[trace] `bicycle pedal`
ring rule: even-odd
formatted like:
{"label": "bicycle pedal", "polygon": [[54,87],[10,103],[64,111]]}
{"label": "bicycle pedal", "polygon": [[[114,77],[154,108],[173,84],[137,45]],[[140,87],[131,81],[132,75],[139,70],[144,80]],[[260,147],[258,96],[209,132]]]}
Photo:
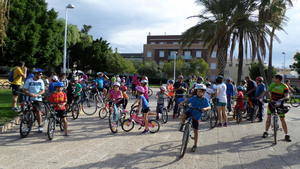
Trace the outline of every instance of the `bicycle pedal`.
{"label": "bicycle pedal", "polygon": [[139,130],[143,127],[142,126],[137,129]]}

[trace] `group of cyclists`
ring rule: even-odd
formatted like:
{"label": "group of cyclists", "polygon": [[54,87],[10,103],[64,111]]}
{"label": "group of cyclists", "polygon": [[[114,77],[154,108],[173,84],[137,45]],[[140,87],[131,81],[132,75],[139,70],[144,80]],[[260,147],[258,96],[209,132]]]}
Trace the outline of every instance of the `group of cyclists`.
{"label": "group of cyclists", "polygon": [[[270,104],[273,102],[279,102],[283,106],[284,101],[288,99],[290,90],[294,90],[289,85],[282,82],[283,77],[280,75],[274,75],[273,83],[268,86],[264,83],[263,77],[258,77],[254,80],[247,76],[238,87],[230,78],[225,79],[223,76],[219,76],[212,82],[199,76],[195,76],[189,77],[186,81],[183,75],[179,75],[177,80],[168,80],[167,84],[160,86],[160,90],[155,94],[157,105],[156,112],[157,114],[156,119],[160,118],[162,107],[165,107],[165,102],[167,102],[166,109],[170,112],[173,108],[173,118],[181,118],[181,125],[179,130],[182,131],[184,122],[187,118],[192,117],[192,126],[194,130],[194,145],[192,149],[193,153],[197,147],[198,138],[199,122],[204,113],[215,108],[217,115],[217,127],[228,127],[228,115],[232,114],[235,119],[237,111],[241,110],[245,111],[247,108],[247,120],[254,122],[258,118],[258,122],[262,122],[264,117],[264,106],[267,96],[270,100],[267,109],[266,127],[262,137],[267,138],[270,125],[271,115],[275,108]],[[148,123],[150,108],[150,104],[149,89],[149,82],[147,76],[142,76],[140,79],[136,73],[131,77],[117,75],[110,77],[102,72],[97,72],[95,78],[92,78],[83,73],[78,73],[72,74],[68,77],[64,74],[57,76],[54,72],[48,77],[44,77],[42,69],[34,69],[31,75],[28,75],[22,88],[13,88],[13,94],[21,90],[29,97],[35,110],[38,124],[38,131],[43,133],[41,101],[45,99],[54,104],[54,110],[58,112],[58,116],[63,119],[65,135],[68,136],[67,108],[73,103],[80,104],[85,94],[85,90],[87,86],[91,86],[100,93],[108,102],[110,107],[109,110],[111,113],[115,109],[111,106],[114,102],[117,106],[121,106],[125,110],[131,95],[135,97],[133,105],[138,105],[138,112],[143,114],[145,125],[145,129],[142,133],[144,134],[149,132]],[[279,115],[285,135],[285,140],[289,142],[291,141],[285,119],[285,113]],[[181,115],[179,109],[184,105],[189,105]],[[254,106],[259,107],[256,115]],[[13,110],[18,111],[17,106]]]}

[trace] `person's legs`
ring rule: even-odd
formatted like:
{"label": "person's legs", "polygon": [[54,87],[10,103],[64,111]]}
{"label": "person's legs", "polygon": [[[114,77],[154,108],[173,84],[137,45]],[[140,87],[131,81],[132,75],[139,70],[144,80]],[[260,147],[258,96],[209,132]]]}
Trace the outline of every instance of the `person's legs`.
{"label": "person's legs", "polygon": [[225,126],[227,126],[228,121],[226,111],[226,106],[222,106],[221,108],[222,116],[223,121]]}
{"label": "person's legs", "polygon": [[218,120],[219,126],[222,126],[222,113],[221,110],[222,112],[222,107],[221,106],[217,106]]}
{"label": "person's legs", "polygon": [[229,95],[227,95],[227,107],[228,113],[232,111],[231,98],[231,96]]}
{"label": "person's legs", "polygon": [[67,117],[64,117],[63,119],[64,127],[64,131],[65,135],[68,135],[68,124]]}
{"label": "person's legs", "polygon": [[173,113],[173,117],[174,119],[177,115],[178,111],[178,100],[179,99],[175,98],[175,104]]}
{"label": "person's legs", "polygon": [[20,91],[19,90],[20,86],[16,85],[11,85],[12,89],[12,96],[13,94],[12,99],[12,108],[16,109],[18,106],[18,95],[20,94],[16,93]]}
{"label": "person's legs", "polygon": [[148,122],[148,113],[145,113],[143,114],[144,118],[145,126],[145,130],[149,131]]}
{"label": "person's legs", "polygon": [[288,133],[288,130],[287,125],[285,119],[285,117],[280,117],[281,122],[283,130],[284,130],[285,135],[289,134]]}
{"label": "person's legs", "polygon": [[258,100],[258,102],[257,100],[259,110],[258,111],[258,117],[260,122],[263,121],[264,106],[264,104],[262,102]]}
{"label": "person's legs", "polygon": [[12,98],[12,106],[13,108],[17,108],[18,96],[19,95],[13,95]]}

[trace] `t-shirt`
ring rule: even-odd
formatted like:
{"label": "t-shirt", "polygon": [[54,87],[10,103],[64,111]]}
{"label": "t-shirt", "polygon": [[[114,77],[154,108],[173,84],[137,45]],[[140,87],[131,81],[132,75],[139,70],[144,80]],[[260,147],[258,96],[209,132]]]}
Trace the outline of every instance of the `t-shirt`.
{"label": "t-shirt", "polygon": [[269,92],[271,92],[271,98],[273,101],[277,101],[285,97],[284,96],[284,95],[289,92],[287,85],[286,85],[282,83],[281,84],[271,83],[269,87]]}
{"label": "t-shirt", "polygon": [[234,88],[233,84],[229,83],[226,83],[226,89],[227,87],[226,93],[227,95],[232,96],[234,95]]}
{"label": "t-shirt", "polygon": [[242,91],[239,91],[237,95],[237,97],[236,108],[243,109],[244,107],[244,95]]}
{"label": "t-shirt", "polygon": [[109,92],[110,95],[110,99],[114,99],[115,100],[123,98],[123,95],[121,90],[117,91],[116,91],[113,89],[112,88]]}
{"label": "t-shirt", "polygon": [[10,84],[18,85],[22,85],[23,83],[23,79],[22,75],[25,75],[24,69],[23,69],[20,67],[16,67],[13,72],[13,79],[14,79],[12,83]]}
{"label": "t-shirt", "polygon": [[[192,108],[202,109],[205,108],[210,107],[209,101],[205,97],[199,98],[198,96],[194,96],[188,100],[188,103],[190,103]],[[199,110],[191,109],[192,115],[195,120],[199,120],[201,118],[202,112]]]}
{"label": "t-shirt", "polygon": [[80,90],[83,88],[81,84],[80,83],[76,83],[75,86],[75,95],[77,96],[81,96],[81,94]]}
{"label": "t-shirt", "polygon": [[[24,89],[28,90],[28,92],[33,94],[37,94],[44,90],[45,90],[45,88],[44,81],[41,79],[36,80],[32,79],[28,79],[25,83],[24,85]],[[42,97],[40,96],[38,97],[31,97],[30,100],[35,101],[42,101]]]}
{"label": "t-shirt", "polygon": [[139,84],[138,76],[133,76],[132,79],[132,84],[137,85]]}
{"label": "t-shirt", "polygon": [[[256,82],[252,81],[254,80],[251,80],[247,81],[247,92],[248,92],[253,89],[256,89],[257,85]],[[255,95],[256,90],[255,90],[250,93],[248,93],[249,98],[250,97],[254,97]]]}
{"label": "t-shirt", "polygon": [[104,87],[104,78],[102,77],[98,78],[95,79],[96,84],[99,89],[103,89]]}
{"label": "t-shirt", "polygon": [[216,87],[217,89],[217,93],[216,98],[217,98],[219,102],[223,103],[227,103],[227,101],[226,88],[227,88],[225,84],[223,82],[222,84],[218,84]]}
{"label": "t-shirt", "polygon": [[[52,103],[65,103],[67,102],[67,98],[66,93],[62,92],[54,92],[54,94],[53,92],[49,98],[49,101]],[[61,106],[55,105],[54,108],[56,110],[66,110],[66,109],[65,105]]]}
{"label": "t-shirt", "polygon": [[170,97],[174,96],[174,86],[171,84],[170,83],[167,87],[167,89],[169,92],[168,91],[168,96],[172,96]]}
{"label": "t-shirt", "polygon": [[174,89],[176,90],[175,95],[175,96],[179,98],[182,97],[184,96],[182,95],[186,92],[183,90],[178,88],[182,87],[186,89],[188,88],[188,85],[184,82],[176,82],[174,85]]}
{"label": "t-shirt", "polygon": [[205,93],[204,96],[206,98],[210,101],[211,99],[211,95],[215,93],[213,89],[209,88],[207,88]]}
{"label": "t-shirt", "polygon": [[139,96],[139,100],[140,98],[142,102],[141,105],[142,103],[142,109],[146,109],[149,108],[149,103],[146,98],[142,95],[143,96]]}
{"label": "t-shirt", "polygon": [[146,86],[141,86],[143,87],[145,91],[144,96],[147,100],[149,100],[149,96],[148,91],[149,93],[149,88]]}
{"label": "t-shirt", "polygon": [[256,89],[255,96],[256,97],[260,96],[262,93],[266,91],[266,88],[264,83],[260,83],[257,87]]}
{"label": "t-shirt", "polygon": [[158,97],[157,102],[157,104],[164,104],[165,98],[166,98],[166,94],[163,92],[159,92],[161,91],[157,92],[156,96]]}

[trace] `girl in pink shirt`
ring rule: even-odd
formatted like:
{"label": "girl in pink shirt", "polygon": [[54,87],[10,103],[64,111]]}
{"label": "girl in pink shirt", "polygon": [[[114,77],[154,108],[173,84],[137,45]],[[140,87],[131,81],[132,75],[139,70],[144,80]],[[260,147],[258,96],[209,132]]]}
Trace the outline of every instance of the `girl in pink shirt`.
{"label": "girl in pink shirt", "polygon": [[143,87],[145,91],[144,96],[149,103],[149,97],[148,93],[149,89],[147,83],[149,82],[146,80],[142,80],[141,83],[142,88]]}
{"label": "girl in pink shirt", "polygon": [[120,83],[116,82],[113,85],[113,89],[110,90],[108,96],[108,97],[110,100],[109,104],[111,113],[113,110],[112,104],[113,102],[119,107],[120,105],[124,103],[123,95],[121,90],[120,89]]}

